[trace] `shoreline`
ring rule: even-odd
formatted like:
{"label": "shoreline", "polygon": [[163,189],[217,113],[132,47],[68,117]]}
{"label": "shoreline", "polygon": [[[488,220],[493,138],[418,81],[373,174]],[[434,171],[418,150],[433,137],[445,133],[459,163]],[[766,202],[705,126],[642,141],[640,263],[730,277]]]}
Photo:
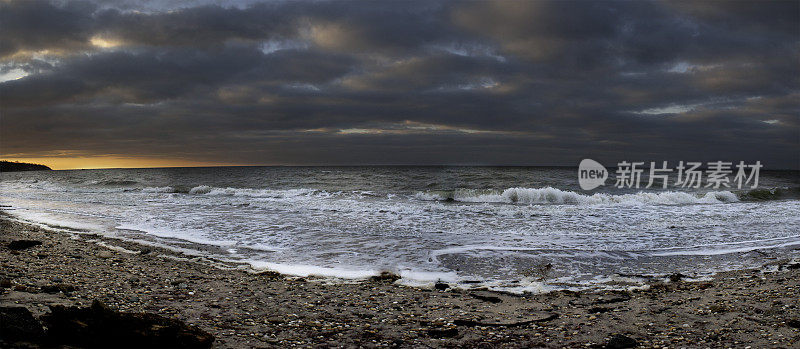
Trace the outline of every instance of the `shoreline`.
{"label": "shoreline", "polygon": [[[641,347],[792,347],[800,344],[800,265],[786,261],[772,262],[772,267],[717,273],[710,281],[686,282],[679,280],[652,283],[649,287],[628,291],[555,292],[517,295],[484,290],[426,289],[395,285],[390,277],[350,283],[327,283],[320,279],[287,277],[273,272],[252,273],[233,266],[228,270],[199,262],[195,256],[186,256],[172,250],[89,234],[71,234],[12,221],[4,212],[0,214],[0,280],[0,307],[24,306],[37,316],[49,313],[51,305],[88,306],[96,299],[118,311],[152,313],[186,322],[214,335],[214,347],[230,348],[305,346],[342,347],[601,347],[636,343]],[[8,249],[8,244],[16,240],[37,240],[43,244],[19,250]]]}

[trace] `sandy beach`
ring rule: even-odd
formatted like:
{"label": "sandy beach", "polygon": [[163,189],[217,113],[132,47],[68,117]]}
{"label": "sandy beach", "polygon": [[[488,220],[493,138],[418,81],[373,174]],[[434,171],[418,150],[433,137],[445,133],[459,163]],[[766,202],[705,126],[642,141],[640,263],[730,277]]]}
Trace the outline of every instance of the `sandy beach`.
{"label": "sandy beach", "polygon": [[[37,318],[49,313],[53,305],[88,307],[96,300],[120,312],[150,313],[185,322],[213,335],[215,348],[326,347],[478,347],[483,348],[552,347],[737,348],[796,348],[800,343],[800,272],[796,261],[767,259],[763,268],[721,273],[709,281],[687,282],[678,279],[657,281],[639,290],[582,292],[557,291],[544,294],[514,295],[483,290],[423,289],[395,285],[391,277],[360,282],[334,283],[321,279],[285,277],[271,272],[256,274],[236,266],[91,234],[74,234],[16,222],[3,213],[0,241],[0,308],[25,307]],[[19,240],[34,240],[42,243],[28,247],[12,244]],[[21,340],[2,344],[23,347],[37,345]]]}

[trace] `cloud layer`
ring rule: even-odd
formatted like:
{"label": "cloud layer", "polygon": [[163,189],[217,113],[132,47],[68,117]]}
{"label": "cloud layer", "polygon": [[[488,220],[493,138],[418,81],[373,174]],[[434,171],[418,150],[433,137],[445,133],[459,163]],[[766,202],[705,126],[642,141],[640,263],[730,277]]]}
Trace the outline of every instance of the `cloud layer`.
{"label": "cloud layer", "polygon": [[613,163],[624,160],[759,160],[773,168],[800,168],[800,4],[796,1],[750,2],[508,2],[363,2],[317,1],[312,2],[254,1],[194,2],[166,1],[138,2],[121,0],[109,2],[63,1],[0,1],[0,155],[5,157],[84,156],[127,156],[245,164],[576,164],[584,156]]}

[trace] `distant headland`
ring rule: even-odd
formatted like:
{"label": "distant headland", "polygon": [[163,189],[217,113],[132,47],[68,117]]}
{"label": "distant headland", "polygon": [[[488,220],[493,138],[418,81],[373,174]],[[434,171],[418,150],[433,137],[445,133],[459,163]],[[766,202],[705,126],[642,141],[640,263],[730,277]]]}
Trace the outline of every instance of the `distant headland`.
{"label": "distant headland", "polygon": [[22,162],[0,161],[0,172],[28,171],[53,170],[47,166],[39,164],[27,163]]}

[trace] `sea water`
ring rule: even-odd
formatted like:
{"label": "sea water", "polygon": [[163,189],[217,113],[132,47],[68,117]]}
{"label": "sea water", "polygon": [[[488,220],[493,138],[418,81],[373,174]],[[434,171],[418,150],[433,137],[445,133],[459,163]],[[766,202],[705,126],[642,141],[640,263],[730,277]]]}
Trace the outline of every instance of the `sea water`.
{"label": "sea water", "polygon": [[700,276],[723,270],[752,267],[771,259],[795,258],[800,248],[800,174],[796,171],[761,171],[758,189],[619,189],[609,184],[587,193],[577,185],[577,168],[509,167],[382,167],[239,167],[47,171],[0,173],[0,203],[5,211],[24,221],[97,233],[163,246],[187,253],[292,275],[361,279],[389,270],[402,276],[400,283],[422,286],[441,281],[465,287],[487,287],[518,292],[568,288],[597,287],[634,283],[645,277],[678,273]]}

